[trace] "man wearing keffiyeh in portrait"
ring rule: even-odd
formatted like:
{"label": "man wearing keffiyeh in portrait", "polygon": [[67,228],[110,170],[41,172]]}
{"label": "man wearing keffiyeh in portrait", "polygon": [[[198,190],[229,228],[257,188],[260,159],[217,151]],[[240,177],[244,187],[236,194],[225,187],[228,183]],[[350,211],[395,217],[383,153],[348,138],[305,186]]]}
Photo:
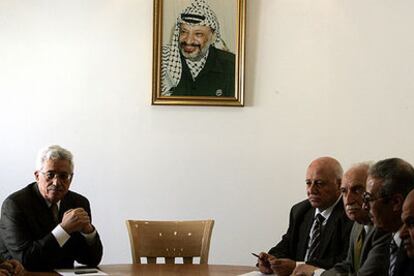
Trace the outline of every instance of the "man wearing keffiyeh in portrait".
{"label": "man wearing keffiyeh in portrait", "polygon": [[193,0],[189,6],[183,10],[177,18],[171,44],[164,46],[162,54],[161,79],[161,94],[164,96],[199,96],[232,97],[235,93],[235,55],[229,52],[223,40],[221,39],[219,23],[215,14],[211,9],[205,0]]}

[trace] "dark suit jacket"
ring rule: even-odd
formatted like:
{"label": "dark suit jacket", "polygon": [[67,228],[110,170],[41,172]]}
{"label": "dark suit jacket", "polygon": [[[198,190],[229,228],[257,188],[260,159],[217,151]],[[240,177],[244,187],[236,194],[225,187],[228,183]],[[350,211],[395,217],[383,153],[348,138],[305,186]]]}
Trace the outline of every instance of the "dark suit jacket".
{"label": "dark suit jacket", "polygon": [[413,276],[414,274],[414,260],[407,257],[404,261],[405,262],[400,263],[400,265],[398,269],[398,271],[396,275],[401,276]]}
{"label": "dark suit jacket", "polygon": [[[348,247],[349,237],[352,226],[352,222],[346,216],[342,202],[338,202],[334,208],[321,233],[321,239],[318,259],[308,260],[306,263],[326,269],[330,268],[336,263],[346,258]],[[309,238],[310,231],[313,221],[315,210],[310,204],[307,199],[293,206],[290,213],[289,227],[286,234],[283,236],[281,241],[274,247],[269,250],[269,254],[273,255],[279,258],[288,258],[297,261],[303,261],[305,257]]]}
{"label": "dark suit jacket", "polygon": [[401,244],[400,248],[399,246],[396,264],[395,271],[394,275],[399,276],[413,276],[414,274],[414,264],[412,259],[408,258],[408,257],[404,248],[402,244]]}
{"label": "dark suit jacket", "polygon": [[211,46],[210,46],[208,58],[204,67],[194,81],[193,80],[190,71],[184,58],[181,54],[182,71],[181,78],[177,86],[173,89],[172,96],[207,96],[234,97],[235,93],[235,55],[229,52],[224,51]]}
{"label": "dark suit jacket", "polygon": [[391,238],[391,234],[380,230],[374,227],[372,227],[366,235],[361,253],[360,264],[359,270],[356,273],[354,263],[354,255],[355,245],[358,238],[359,234],[364,226],[361,224],[355,222],[350,235],[350,243],[347,258],[341,262],[337,264],[331,269],[321,274],[324,276],[350,275],[367,276],[369,275],[374,276],[384,276],[388,274],[389,258],[389,246]]}
{"label": "dark suit jacket", "polygon": [[[38,190],[37,183],[32,183],[24,188],[10,195],[4,202],[2,206],[0,224],[0,252],[3,257],[8,259],[11,258],[19,260],[27,270],[50,270],[58,268],[68,268],[73,267],[74,261],[91,266],[97,266],[102,258],[103,248],[98,234],[92,244],[88,244],[82,234],[78,232],[72,233],[70,238],[61,248],[51,232],[56,226],[53,218],[53,214]],[[74,192],[69,191],[61,201],[59,211],[59,220],[61,221],[64,213],[69,209],[81,207],[90,214],[90,206],[88,200],[81,195]]]}

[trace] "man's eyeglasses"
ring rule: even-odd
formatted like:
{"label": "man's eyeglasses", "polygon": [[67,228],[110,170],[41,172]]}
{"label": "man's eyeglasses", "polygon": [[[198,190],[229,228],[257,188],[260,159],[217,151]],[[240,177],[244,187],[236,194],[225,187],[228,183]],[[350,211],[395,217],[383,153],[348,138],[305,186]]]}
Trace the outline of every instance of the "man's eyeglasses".
{"label": "man's eyeglasses", "polygon": [[40,171],[46,179],[48,181],[52,181],[55,177],[59,180],[63,182],[68,182],[72,179],[73,175],[65,172],[59,173],[52,171],[44,172]]}
{"label": "man's eyeglasses", "polygon": [[389,196],[385,195],[384,196],[380,196],[376,197],[367,192],[364,192],[363,197],[363,201],[365,204],[369,204],[371,202],[381,199],[385,198],[389,198]]}

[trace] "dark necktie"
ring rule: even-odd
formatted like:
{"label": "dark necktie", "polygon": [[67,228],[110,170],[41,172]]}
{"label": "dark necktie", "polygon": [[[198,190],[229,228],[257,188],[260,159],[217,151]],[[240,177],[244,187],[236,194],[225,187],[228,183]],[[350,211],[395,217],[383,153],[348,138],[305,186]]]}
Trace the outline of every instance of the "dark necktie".
{"label": "dark necktie", "polygon": [[59,214],[58,207],[56,203],[52,203],[52,205],[50,207],[54,220],[54,221],[57,225],[59,222]]}
{"label": "dark necktie", "polygon": [[312,230],[312,236],[310,244],[308,256],[307,260],[309,260],[317,258],[317,255],[321,239],[320,236],[322,228],[322,224],[325,218],[320,214],[318,214],[315,219],[314,222],[314,226]]}
{"label": "dark necktie", "polygon": [[389,276],[394,276],[395,274],[395,268],[397,259],[398,247],[394,239],[394,238],[391,239],[390,248],[390,257],[389,272]]}
{"label": "dark necktie", "polygon": [[354,251],[354,265],[355,271],[358,271],[360,267],[361,255],[363,245],[365,238],[365,230],[363,226],[355,242]]}

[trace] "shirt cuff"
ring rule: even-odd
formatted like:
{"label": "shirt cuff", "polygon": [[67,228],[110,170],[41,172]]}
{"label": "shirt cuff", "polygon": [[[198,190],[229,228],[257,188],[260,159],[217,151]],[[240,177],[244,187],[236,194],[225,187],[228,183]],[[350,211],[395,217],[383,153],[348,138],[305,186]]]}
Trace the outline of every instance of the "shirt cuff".
{"label": "shirt cuff", "polygon": [[313,276],[321,276],[322,274],[325,270],[323,269],[318,269],[314,271]]}
{"label": "shirt cuff", "polygon": [[305,262],[301,261],[296,261],[295,267],[299,266],[300,265],[305,264]]}
{"label": "shirt cuff", "polygon": [[67,241],[70,237],[70,236],[59,224],[52,230],[52,234],[56,239],[60,247],[64,247],[63,246]]}
{"label": "shirt cuff", "polygon": [[86,234],[81,232],[81,233],[85,238],[86,241],[89,245],[93,243],[97,234],[97,232],[95,228],[94,231],[90,233]]}

